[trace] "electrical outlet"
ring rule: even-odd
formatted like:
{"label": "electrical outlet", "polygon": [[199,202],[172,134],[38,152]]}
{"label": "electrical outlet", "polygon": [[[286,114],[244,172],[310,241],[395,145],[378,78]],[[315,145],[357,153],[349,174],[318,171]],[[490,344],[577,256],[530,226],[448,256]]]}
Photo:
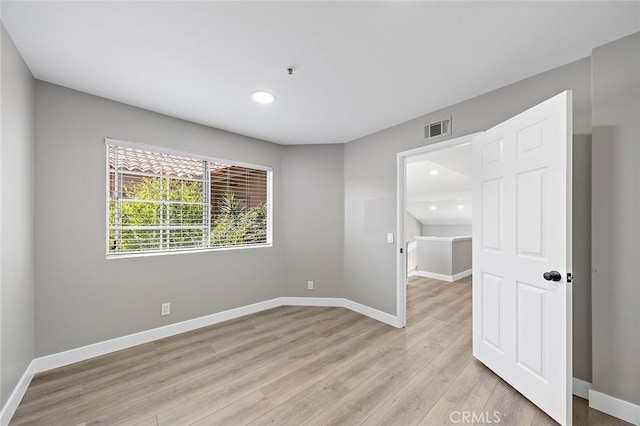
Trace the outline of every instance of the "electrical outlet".
{"label": "electrical outlet", "polygon": [[163,303],[161,306],[161,316],[166,316],[170,314],[170,303]]}
{"label": "electrical outlet", "polygon": [[312,281],[308,281],[307,285],[307,289],[309,290],[313,290],[314,288],[314,282]]}

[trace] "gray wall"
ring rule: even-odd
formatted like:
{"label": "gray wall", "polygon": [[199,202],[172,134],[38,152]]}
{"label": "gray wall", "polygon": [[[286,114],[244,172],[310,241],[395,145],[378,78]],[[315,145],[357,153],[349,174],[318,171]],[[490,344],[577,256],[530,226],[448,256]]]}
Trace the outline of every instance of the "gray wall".
{"label": "gray wall", "polygon": [[452,137],[462,136],[487,129],[567,89],[574,90],[574,132],[578,134],[590,134],[590,60],[586,58],[455,105],[417,118],[346,144],[345,149],[345,230],[344,294],[347,298],[394,315],[396,311],[395,245],[386,244],[386,232],[394,232],[396,224],[396,153],[425,145],[421,137],[424,125],[439,117],[452,115]]}
{"label": "gray wall", "polygon": [[451,276],[468,270],[472,268],[472,243],[471,239],[456,240],[423,237],[417,239],[417,269],[420,271],[429,272]]}
{"label": "gray wall", "polygon": [[[281,296],[284,290],[283,259],[284,251],[282,177],[283,147],[172,118],[39,81],[36,86],[36,217],[35,222],[37,241],[35,253],[36,295],[35,300],[36,356],[41,356]],[[274,247],[105,260],[105,136],[273,167]],[[171,316],[160,317],[160,305],[171,301]],[[313,218],[309,218],[309,223],[318,222]]]}
{"label": "gray wall", "polygon": [[472,269],[472,240],[468,240],[454,241],[452,245],[452,276]]}
{"label": "gray wall", "polygon": [[[342,286],[343,234],[343,145],[305,146],[280,146],[183,121],[43,82],[36,83],[36,230],[38,237],[36,252],[36,356],[41,356],[281,296],[341,297]],[[223,158],[273,167],[273,198],[274,226],[273,247],[105,260],[105,136]],[[171,301],[171,316],[159,317],[160,305]],[[306,291],[307,280],[314,280],[315,291]]]}
{"label": "gray wall", "polygon": [[593,369],[593,389],[635,404],[640,404],[640,322],[640,288],[638,276],[638,262],[640,258],[640,223],[638,219],[640,208],[640,32],[593,50],[593,167],[592,218],[593,272],[592,279]]}
{"label": "gray wall", "polygon": [[575,135],[573,142],[573,236],[573,310],[573,363],[574,377],[591,382],[591,256],[591,135]]}
{"label": "gray wall", "polygon": [[472,236],[472,230],[471,225],[433,225],[425,224],[422,229],[423,235],[428,236],[446,237],[467,236]]}
{"label": "gray wall", "polygon": [[[319,145],[289,146],[283,147],[283,207],[274,214],[283,213],[285,258],[285,284],[284,295],[303,297],[340,297],[342,293],[343,229],[344,215],[343,157],[344,145]],[[308,291],[306,283],[314,280],[314,291]]]}
{"label": "gray wall", "polygon": [[452,275],[452,245],[451,241],[442,241],[427,239],[417,239],[417,267],[418,271],[422,271],[445,275]]}
{"label": "gray wall", "polygon": [[405,210],[405,242],[408,243],[414,240],[414,237],[423,235],[422,231],[423,227],[422,223],[416,218],[412,214]]}
{"label": "gray wall", "polygon": [[1,24],[1,102],[0,171],[0,368],[0,408],[4,405],[34,356],[34,318],[33,301],[34,297],[33,256],[34,230],[34,160],[33,156],[34,90],[34,80],[7,32]]}

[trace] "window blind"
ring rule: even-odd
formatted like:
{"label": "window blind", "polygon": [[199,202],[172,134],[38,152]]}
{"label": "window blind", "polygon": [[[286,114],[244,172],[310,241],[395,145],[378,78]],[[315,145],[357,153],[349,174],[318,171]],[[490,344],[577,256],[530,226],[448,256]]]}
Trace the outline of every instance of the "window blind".
{"label": "window blind", "polygon": [[108,243],[107,254],[112,255],[215,248],[238,247],[271,244],[270,170],[231,163],[223,160],[212,160],[140,148],[132,146],[107,143],[108,167]]}

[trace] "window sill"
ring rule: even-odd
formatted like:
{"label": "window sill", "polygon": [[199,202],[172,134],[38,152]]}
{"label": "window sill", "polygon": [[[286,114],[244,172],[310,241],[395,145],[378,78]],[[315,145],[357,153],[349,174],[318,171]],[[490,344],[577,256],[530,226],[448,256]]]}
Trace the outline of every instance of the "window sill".
{"label": "window sill", "polygon": [[271,243],[266,244],[231,247],[210,248],[196,249],[172,250],[164,251],[158,251],[135,253],[111,254],[106,255],[106,260],[123,259],[149,257],[172,255],[176,255],[200,253],[212,252],[229,251],[252,249],[270,248],[274,245]]}

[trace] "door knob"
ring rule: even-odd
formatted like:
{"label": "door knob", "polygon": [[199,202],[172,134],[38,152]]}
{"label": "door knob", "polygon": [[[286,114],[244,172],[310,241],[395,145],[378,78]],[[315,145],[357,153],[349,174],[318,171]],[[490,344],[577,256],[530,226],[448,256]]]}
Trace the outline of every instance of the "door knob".
{"label": "door knob", "polygon": [[562,277],[561,278],[561,274],[557,271],[552,271],[548,272],[545,272],[543,275],[544,279],[548,281],[560,281]]}

